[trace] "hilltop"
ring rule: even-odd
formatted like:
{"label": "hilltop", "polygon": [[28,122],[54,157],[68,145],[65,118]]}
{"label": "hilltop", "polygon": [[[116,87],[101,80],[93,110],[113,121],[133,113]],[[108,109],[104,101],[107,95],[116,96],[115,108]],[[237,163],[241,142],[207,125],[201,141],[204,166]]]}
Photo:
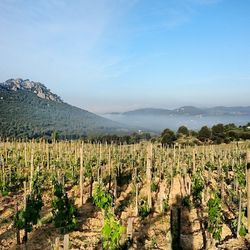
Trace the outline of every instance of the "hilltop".
{"label": "hilltop", "polygon": [[250,115],[250,106],[243,107],[241,106],[229,107],[219,106],[207,108],[200,108],[192,106],[185,106],[178,108],[174,109],[152,108],[144,108],[132,110],[124,112],[112,112],[108,114],[110,114],[130,116],[135,116],[142,115],[140,116],[150,115],[148,116],[155,115],[155,116],[162,115],[162,116],[175,115],[180,116],[178,115],[195,116],[224,116],[228,115],[231,116],[235,116]]}
{"label": "hilltop", "polygon": [[0,137],[32,138],[45,137],[49,138],[56,130],[61,138],[78,138],[92,135],[107,134],[116,134],[128,132],[128,129],[118,123],[105,118],[101,117],[86,110],[75,107],[62,101],[61,97],[51,92],[46,86],[39,82],[27,80],[19,79],[10,79],[0,84],[0,121],[1,125],[0,130]]}

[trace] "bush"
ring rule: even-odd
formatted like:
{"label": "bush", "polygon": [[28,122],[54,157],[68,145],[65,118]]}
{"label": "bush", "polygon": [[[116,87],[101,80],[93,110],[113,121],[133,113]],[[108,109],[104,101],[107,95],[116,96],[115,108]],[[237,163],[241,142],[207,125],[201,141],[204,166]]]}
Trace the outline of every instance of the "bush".
{"label": "bush", "polygon": [[242,237],[246,236],[247,232],[247,230],[245,226],[243,225],[242,224],[239,231],[239,235]]}
{"label": "bush", "polygon": [[182,206],[183,206],[189,209],[191,208],[191,202],[190,195],[185,196],[182,200]]}
{"label": "bush", "polygon": [[34,178],[32,182],[32,191],[28,196],[27,194],[26,203],[26,208],[18,211],[15,215],[14,218],[14,228],[19,229],[17,230],[25,229],[24,242],[27,242],[28,238],[28,232],[31,232],[33,228],[33,225],[36,225],[38,220],[40,217],[40,212],[43,205],[42,197],[41,184],[41,179],[39,173],[35,173]]}
{"label": "bush", "polygon": [[147,217],[150,213],[151,211],[147,203],[144,199],[142,199],[139,204],[139,210],[138,208],[139,216],[141,216],[143,218]]}
{"label": "bush", "polygon": [[53,201],[52,202],[52,207],[53,219],[55,226],[55,227],[60,228],[61,232],[64,233],[68,231],[74,230],[77,226],[78,222],[76,217],[77,215],[77,210],[74,204],[74,201],[68,198],[67,194],[64,189],[61,183],[59,183],[54,177],[53,181],[54,189],[54,193],[55,197]]}
{"label": "bush", "polygon": [[182,126],[178,128],[177,133],[178,134],[189,135],[189,131],[187,127],[186,126]]}
{"label": "bush", "polygon": [[214,198],[210,198],[208,202],[208,230],[212,235],[212,237],[216,240],[220,241],[221,237],[222,229],[222,216],[221,205],[221,201],[217,193],[215,193],[214,196]]}
{"label": "bush", "polygon": [[204,181],[200,172],[196,172],[193,177],[192,180],[193,185],[192,186],[192,191],[193,201],[195,206],[198,207],[201,205],[202,201],[202,192],[204,188]]}
{"label": "bush", "polygon": [[169,145],[169,146],[173,144],[176,139],[175,133],[171,130],[170,129],[166,129],[162,132],[161,137],[161,141],[162,145],[167,146],[165,145]]}
{"label": "bush", "polygon": [[122,234],[125,230],[125,229],[119,222],[119,221],[114,218],[113,214],[109,213],[108,213],[104,221],[104,225],[102,229],[103,245],[103,249],[114,250],[119,249],[120,244],[119,242]]}
{"label": "bush", "polygon": [[168,212],[170,207],[169,206],[167,199],[163,199],[163,201],[161,202],[163,202],[162,206],[163,208],[163,212]]}
{"label": "bush", "polygon": [[151,191],[153,192],[157,192],[158,189],[158,185],[154,182],[152,182],[151,185]]}
{"label": "bush", "polygon": [[113,203],[111,194],[105,191],[104,187],[101,185],[99,185],[95,188],[93,196],[93,201],[96,206],[106,211],[112,206],[112,202]]}

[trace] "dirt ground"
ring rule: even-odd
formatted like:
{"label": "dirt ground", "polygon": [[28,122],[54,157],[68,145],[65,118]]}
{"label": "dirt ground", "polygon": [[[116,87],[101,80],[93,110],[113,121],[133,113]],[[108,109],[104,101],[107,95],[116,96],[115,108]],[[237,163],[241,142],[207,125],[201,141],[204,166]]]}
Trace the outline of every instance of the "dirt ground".
{"label": "dirt ground", "polygon": [[[173,180],[172,190],[168,190],[165,184],[161,183],[157,192],[153,193],[153,212],[143,220],[139,217],[135,215],[135,199],[132,193],[132,184],[124,185],[120,191],[114,210],[123,225],[127,227],[128,218],[132,218],[133,222],[133,242],[129,249],[136,249],[140,250],[147,249],[160,249],[165,250],[172,249],[172,239],[170,221],[170,211],[163,213],[161,211],[160,200],[168,191],[169,195],[169,203],[170,207],[178,207],[178,197],[182,197],[186,195],[188,191],[183,189],[184,185],[183,180],[180,176],[176,176]],[[0,197],[0,250],[15,249],[30,249],[32,250],[41,249],[45,250],[54,249],[55,239],[59,237],[61,250],[63,247],[63,236],[53,225],[53,223],[48,223],[51,215],[49,204],[51,200],[49,196],[43,198],[45,205],[42,210],[42,218],[29,235],[28,244],[17,246],[16,241],[15,231],[13,227],[13,216],[15,212],[15,204],[17,200],[21,204],[23,199],[21,191],[17,195],[10,194],[4,197]],[[179,238],[182,250],[201,249],[226,249],[231,250],[242,249],[250,249],[250,239],[249,235],[236,239],[233,235],[230,228],[227,224],[223,224],[222,239],[221,244],[215,245],[209,245],[208,236],[204,228],[204,221],[207,215],[202,209],[197,209],[193,208],[190,210],[186,208],[181,208],[180,233]],[[84,194],[86,193],[84,205],[78,208],[78,213],[79,225],[77,230],[69,233],[70,245],[70,249],[84,249],[89,250],[98,249],[102,249],[101,238],[101,231],[103,223],[103,216],[102,212],[87,200],[88,186],[85,186]],[[139,194],[140,197],[146,197],[146,190],[143,186]],[[223,208],[228,217],[232,216],[228,208],[224,207]],[[74,189],[76,197],[77,195],[77,189],[76,187],[69,191],[69,197]],[[80,201],[76,198],[76,205]],[[125,241],[126,235],[123,236]]]}

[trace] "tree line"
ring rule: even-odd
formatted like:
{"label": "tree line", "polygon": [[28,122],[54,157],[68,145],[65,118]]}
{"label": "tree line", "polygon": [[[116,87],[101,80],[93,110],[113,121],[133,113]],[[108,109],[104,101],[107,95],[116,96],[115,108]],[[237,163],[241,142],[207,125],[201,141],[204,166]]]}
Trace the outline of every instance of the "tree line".
{"label": "tree line", "polygon": [[185,143],[185,142],[190,141],[190,144],[201,144],[199,143],[214,144],[229,143],[233,141],[245,140],[250,139],[250,123],[243,126],[237,126],[233,123],[227,124],[225,125],[220,123],[211,127],[205,126],[201,127],[199,131],[190,130],[185,126],[180,126],[176,132],[172,131],[172,130],[167,128],[161,133],[160,140],[163,145],[171,145],[177,143],[181,141]]}

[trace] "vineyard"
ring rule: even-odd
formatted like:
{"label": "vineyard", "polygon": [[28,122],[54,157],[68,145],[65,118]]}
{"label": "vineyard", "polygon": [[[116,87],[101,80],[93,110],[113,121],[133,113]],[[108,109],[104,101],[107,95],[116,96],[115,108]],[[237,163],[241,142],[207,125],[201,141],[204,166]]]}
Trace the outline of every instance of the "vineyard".
{"label": "vineyard", "polygon": [[187,146],[165,147],[156,143],[143,142],[131,145],[101,144],[84,143],[80,141],[67,141],[47,143],[41,140],[40,142],[0,142],[0,249],[139,249],[250,249],[250,238],[248,232],[250,228],[250,185],[247,181],[250,171],[247,166],[250,161],[250,142],[234,143],[225,145]]}

